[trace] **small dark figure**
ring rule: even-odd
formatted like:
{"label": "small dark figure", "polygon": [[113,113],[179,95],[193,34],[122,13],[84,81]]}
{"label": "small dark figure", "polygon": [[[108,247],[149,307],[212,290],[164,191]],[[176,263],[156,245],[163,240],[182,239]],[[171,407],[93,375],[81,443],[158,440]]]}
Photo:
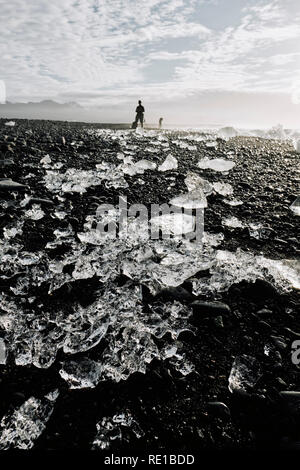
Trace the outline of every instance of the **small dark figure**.
{"label": "small dark figure", "polygon": [[138,102],[138,105],[136,109],[136,117],[135,124],[136,124],[135,128],[137,127],[139,120],[141,124],[142,129],[143,128],[144,118],[144,114],[145,110],[142,104],[140,99]]}
{"label": "small dark figure", "polygon": [[163,119],[162,116],[159,120],[159,129],[163,128],[162,127],[162,123]]}

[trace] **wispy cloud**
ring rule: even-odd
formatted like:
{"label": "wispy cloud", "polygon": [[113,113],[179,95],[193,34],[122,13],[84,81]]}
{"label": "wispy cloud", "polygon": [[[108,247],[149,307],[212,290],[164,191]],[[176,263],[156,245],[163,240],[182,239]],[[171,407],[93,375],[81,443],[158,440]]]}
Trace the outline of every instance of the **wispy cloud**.
{"label": "wispy cloud", "polygon": [[[176,79],[182,82],[192,84],[200,89],[214,88],[219,89],[247,91],[269,91],[290,92],[292,85],[292,81],[289,73],[282,69],[281,65],[294,62],[294,69],[299,68],[299,52],[289,53],[290,41],[295,41],[294,47],[298,47],[300,36],[300,25],[297,18],[286,24],[287,19],[275,1],[262,7],[257,7],[249,9],[236,28],[229,27],[211,37],[197,50],[183,52],[180,56],[176,53],[175,58],[187,59],[187,66],[176,67]],[[286,53],[275,54],[277,47],[286,45]],[[266,80],[267,76],[271,71],[273,78]],[[171,55],[167,54],[166,59],[170,61]]]}
{"label": "wispy cloud", "polygon": [[[214,90],[252,92],[277,92],[291,94],[297,102],[300,68],[300,12],[298,0],[66,0],[25,0],[12,0],[1,5],[0,31],[1,79],[5,80],[8,99],[25,101],[52,98],[60,100],[73,99],[87,105],[127,102],[137,96],[158,101],[162,99],[171,100],[201,92]],[[232,21],[228,20],[232,11]]]}

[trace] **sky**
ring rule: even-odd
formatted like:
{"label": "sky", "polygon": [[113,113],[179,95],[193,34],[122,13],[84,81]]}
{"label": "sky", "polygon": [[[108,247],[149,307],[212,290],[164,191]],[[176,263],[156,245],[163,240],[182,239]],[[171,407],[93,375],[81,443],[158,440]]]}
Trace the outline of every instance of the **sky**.
{"label": "sky", "polygon": [[62,103],[73,101],[90,110],[94,119],[103,122],[125,122],[133,120],[137,99],[143,99],[146,122],[156,122],[162,116],[166,124],[199,125],[211,124],[232,125],[243,127],[266,127],[281,123],[287,127],[300,128],[300,0],[57,0],[0,0],[0,95],[6,91],[6,100],[13,102],[39,101],[49,99]]}

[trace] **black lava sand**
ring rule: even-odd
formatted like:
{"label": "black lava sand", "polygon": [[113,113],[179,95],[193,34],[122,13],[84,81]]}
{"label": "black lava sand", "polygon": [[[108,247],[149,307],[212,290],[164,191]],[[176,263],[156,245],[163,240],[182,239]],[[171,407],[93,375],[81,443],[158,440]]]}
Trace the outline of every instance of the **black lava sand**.
{"label": "black lava sand", "polygon": [[[125,410],[131,413],[144,433],[138,440],[134,433],[125,429],[121,438],[111,442],[110,452],[120,452],[156,450],[160,453],[176,450],[181,453],[212,449],[238,449],[295,448],[300,445],[300,399],[285,399],[280,391],[299,391],[300,368],[291,362],[291,343],[300,338],[299,294],[296,290],[286,293],[268,283],[266,279],[254,284],[243,282],[231,286],[228,291],[213,298],[201,296],[198,300],[223,302],[231,308],[217,313],[220,321],[213,315],[196,316],[197,335],[182,333],[179,338],[186,356],[195,365],[195,371],[184,377],[167,362],[152,361],[144,374],[136,373],[120,383],[102,382],[94,389],[70,390],[58,372],[65,355],[60,351],[56,361],[49,369],[40,369],[33,366],[16,366],[9,355],[6,366],[0,366],[0,416],[7,414],[32,396],[41,397],[57,387],[61,391],[52,415],[34,448],[38,450],[90,450],[96,433],[96,424],[105,416],[111,416]],[[178,161],[178,169],[165,172],[146,171],[144,175],[124,176],[130,187],[121,190],[100,186],[89,188],[83,196],[69,193],[64,196],[73,204],[65,221],[51,217],[56,205],[42,205],[45,215],[40,221],[26,220],[20,241],[28,253],[42,250],[54,238],[53,231],[70,223],[76,233],[82,231],[86,216],[98,202],[117,204],[119,194],[127,195],[129,204],[164,203],[186,189],[184,179],[188,171],[193,171],[211,182],[226,182],[233,186],[235,199],[241,199],[245,204],[234,207],[225,204],[223,196],[214,193],[208,197],[208,207],[205,211],[205,231],[212,233],[224,233],[224,240],[218,248],[235,252],[237,248],[273,259],[295,259],[299,257],[297,218],[289,209],[299,192],[297,173],[299,156],[289,143],[252,137],[236,137],[219,143],[218,149],[208,149],[203,141],[192,143],[198,150],[180,149],[171,142],[181,134],[167,133],[171,151]],[[68,167],[89,170],[102,161],[116,162],[116,154],[121,151],[118,142],[91,134],[96,125],[47,121],[16,120],[15,127],[4,126],[5,120],[0,120],[0,159],[13,160],[12,164],[0,168],[0,176],[30,186],[26,194],[36,198],[55,199],[42,181],[46,170],[38,163],[48,153],[53,163],[63,162],[65,171]],[[99,280],[95,277],[77,281],[68,287],[63,287],[50,299],[45,285],[33,293],[42,304],[58,308],[76,300],[87,306],[99,286]],[[251,392],[242,394],[229,392],[228,379],[234,358],[242,354],[255,357],[261,365],[262,376]],[[7,225],[19,219],[24,192],[5,191],[0,193],[0,237]],[[197,168],[197,163],[202,157],[218,158],[231,151],[236,166],[227,175]],[[231,229],[220,224],[223,217],[235,216],[244,223],[258,222],[268,229],[268,236],[262,239],[251,238],[248,228]],[[156,154],[145,151],[154,136],[135,139],[139,149],[134,160],[145,158],[161,165],[168,153],[159,147]],[[191,292],[191,284],[187,280],[180,289],[167,295],[188,304],[197,299]],[[16,280],[1,278],[0,293],[7,293]],[[274,345],[277,354],[271,357],[264,354],[264,346],[270,343]],[[145,288],[144,305],[152,302],[152,298]],[[121,273],[118,283],[126,282]],[[140,177],[145,181],[142,186],[137,182]],[[170,180],[175,183],[169,190]]]}

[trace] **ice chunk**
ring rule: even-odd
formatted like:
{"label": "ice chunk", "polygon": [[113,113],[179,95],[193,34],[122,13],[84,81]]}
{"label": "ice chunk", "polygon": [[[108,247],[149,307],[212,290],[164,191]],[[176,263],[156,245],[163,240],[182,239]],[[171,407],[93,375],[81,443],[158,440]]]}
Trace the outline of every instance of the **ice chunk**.
{"label": "ice chunk", "polygon": [[229,378],[229,383],[228,387],[231,393],[247,393],[252,390],[262,375],[259,364],[256,359],[250,356],[245,355],[241,355],[236,357],[233,363]]}
{"label": "ice chunk", "polygon": [[218,146],[218,143],[215,141],[209,141],[207,142],[206,143],[206,147],[209,148],[215,148],[215,150]]}
{"label": "ice chunk", "polygon": [[243,201],[239,200],[232,200],[224,199],[224,202],[229,205],[232,206],[238,206],[243,204]]}
{"label": "ice chunk", "polygon": [[55,211],[54,213],[55,217],[56,217],[61,220],[64,220],[67,216],[68,215],[67,212],[63,211]]}
{"label": "ice chunk", "polygon": [[127,187],[127,183],[123,177],[123,173],[120,166],[116,167],[116,166],[107,164],[105,165],[97,165],[97,170],[79,170],[74,168],[70,168],[64,173],[59,173],[55,171],[47,171],[44,179],[47,189],[54,192],[60,192],[60,191],[68,193],[76,192],[81,194],[85,193],[88,188],[101,185],[103,181],[106,181],[106,187]]}
{"label": "ice chunk", "polygon": [[228,290],[231,285],[242,281],[253,282],[258,278],[269,278],[280,290],[289,291],[293,288],[299,288],[299,266],[295,260],[274,260],[248,253],[239,249],[235,252],[231,252],[224,250],[217,250],[214,257],[214,261],[210,268],[210,277],[202,279],[193,283],[195,295],[201,295],[214,294]]}
{"label": "ice chunk", "polygon": [[165,160],[158,168],[159,171],[163,171],[174,170],[178,168],[178,163],[176,158],[171,154],[169,154],[166,158]]}
{"label": "ice chunk", "polygon": [[266,133],[266,137],[273,139],[286,140],[288,137],[282,125],[281,124],[277,124],[279,125],[274,126]]}
{"label": "ice chunk", "polygon": [[244,225],[240,220],[233,216],[232,217],[224,218],[222,220],[222,224],[228,227],[235,228],[243,228],[244,226]]}
{"label": "ice chunk", "polygon": [[5,123],[6,126],[13,127],[15,126],[15,122],[13,121],[9,121]]}
{"label": "ice chunk", "polygon": [[153,230],[161,230],[163,235],[167,235],[171,234],[176,235],[180,235],[194,231],[195,225],[195,217],[183,213],[179,214],[173,213],[175,214],[169,214],[151,218],[150,221],[152,231]]}
{"label": "ice chunk", "polygon": [[280,283],[280,279],[284,280],[284,285],[288,283],[291,286],[295,289],[300,289],[300,261],[297,259],[284,259],[280,260],[265,260],[265,264],[271,275]]}
{"label": "ice chunk", "polygon": [[[158,243],[153,245],[153,256],[149,258],[143,263],[137,263],[137,251],[132,252],[132,259],[128,259],[123,262],[123,272],[132,279],[137,280],[148,286],[152,293],[158,293],[162,288],[171,286],[175,287],[181,285],[183,281],[193,276],[198,272],[207,270],[213,265],[213,257],[209,250],[205,253],[198,243],[192,243],[182,239],[180,247],[175,239],[167,240],[170,244],[169,247],[163,239],[164,244]],[[161,260],[157,263],[157,258]]]}
{"label": "ice chunk", "polygon": [[64,361],[61,368],[59,372],[61,376],[68,384],[71,389],[75,389],[94,388],[100,381],[102,372],[102,368],[100,364],[87,358],[76,361]]}
{"label": "ice chunk", "polygon": [[188,191],[192,191],[200,189],[201,190],[206,194],[210,194],[212,192],[213,188],[211,184],[206,180],[202,178],[198,175],[197,174],[192,172],[188,172],[186,177],[184,181],[188,189]]}
{"label": "ice chunk", "polygon": [[33,397],[30,398],[26,401],[21,406],[11,413],[4,416],[0,423],[0,449],[5,450],[13,448],[25,450],[31,449],[34,446],[35,442],[43,432],[54,408],[54,404],[58,396],[58,392],[55,391],[40,399]]}
{"label": "ice chunk", "polygon": [[16,226],[8,227],[4,227],[3,230],[4,238],[7,240],[14,238],[18,235],[22,235],[23,231],[23,229],[24,221],[18,221]]}
{"label": "ice chunk", "polygon": [[2,337],[1,339],[0,337],[0,365],[5,365],[6,363],[7,355],[7,351],[5,342]]}
{"label": "ice chunk", "polygon": [[230,170],[235,166],[234,162],[219,158],[217,159],[208,159],[206,156],[204,159],[199,161],[198,163],[198,167],[202,169],[210,169],[221,172],[225,172]]}
{"label": "ice chunk", "polygon": [[181,140],[173,140],[172,143],[173,143],[178,146],[178,147],[182,149],[186,149],[192,151],[197,150],[197,147],[195,145],[191,145],[188,143]]}
{"label": "ice chunk", "polygon": [[224,127],[218,130],[218,133],[219,137],[220,137],[227,140],[228,139],[234,137],[235,137],[239,134],[237,130],[233,127],[227,126],[229,127]]}
{"label": "ice chunk", "polygon": [[299,195],[290,207],[291,211],[296,215],[299,216],[300,214],[300,197]]}
{"label": "ice chunk", "polygon": [[28,266],[36,264],[40,261],[40,257],[39,256],[29,252],[21,252],[19,255],[18,260],[19,264],[23,266]]}
{"label": "ice chunk", "polygon": [[204,245],[206,245],[210,247],[215,247],[221,244],[221,243],[224,239],[224,234],[222,233],[215,233],[217,234],[212,233],[204,232],[203,237],[203,241]]}
{"label": "ice chunk", "polygon": [[109,450],[114,443],[118,445],[126,440],[127,436],[130,438],[131,435],[135,435],[136,438],[141,438],[144,434],[138,423],[134,420],[130,412],[126,411],[115,415],[112,417],[103,417],[101,421],[96,424],[97,433],[94,439],[92,447],[93,450],[103,450],[101,451]]}
{"label": "ice chunk", "polygon": [[40,163],[44,165],[45,166],[46,166],[50,165],[52,161],[51,160],[50,156],[48,154],[40,160]]}
{"label": "ice chunk", "polygon": [[63,229],[57,229],[53,232],[57,239],[67,239],[73,235],[74,233],[73,229],[72,228],[71,224],[69,224],[68,227],[67,227]]}
{"label": "ice chunk", "polygon": [[156,169],[156,163],[143,159],[135,163],[134,165],[137,172],[142,173],[146,170],[152,170]]}
{"label": "ice chunk", "polygon": [[294,148],[298,154],[299,152],[300,154],[300,139],[295,140],[293,142]]}
{"label": "ice chunk", "polygon": [[213,183],[213,187],[216,192],[224,196],[228,196],[233,194],[233,189],[231,185],[227,183],[223,183],[217,182],[215,183]]}
{"label": "ice chunk", "polygon": [[[153,305],[148,312],[142,311],[140,290],[133,286],[127,285],[121,288],[107,289],[103,296],[93,305],[89,309],[90,322],[97,321],[97,311],[107,316],[110,325],[105,335],[107,346],[97,360],[83,359],[64,362],[60,371],[60,375],[69,385],[71,389],[94,387],[101,381],[111,379],[118,382],[126,379],[135,372],[145,373],[147,365],[155,358],[162,360],[166,359],[163,350],[159,349],[153,340],[153,336],[162,337],[165,333],[170,332],[172,338],[176,339],[181,331],[189,330],[193,331],[193,327],[188,323],[188,318],[191,312],[178,302],[163,304]],[[78,348],[71,352],[84,350],[84,345],[87,344],[87,339],[80,340],[84,332],[79,333],[81,329],[78,323],[81,317],[77,315],[77,319],[73,318],[73,323],[68,328],[73,328],[74,334],[78,334],[77,340]],[[176,367],[184,369],[185,357],[176,353],[174,359]],[[70,325],[71,318],[66,325]],[[86,320],[84,319],[81,323],[85,324]]]}
{"label": "ice chunk", "polygon": [[180,195],[170,200],[169,204],[186,209],[190,209],[205,208],[207,207],[207,200],[202,189],[197,189],[189,192],[185,194]]}
{"label": "ice chunk", "polygon": [[143,159],[133,164],[130,157],[130,160],[126,159],[124,159],[124,165],[120,167],[125,175],[126,174],[127,174],[131,176],[135,176],[137,174],[143,174],[147,170],[152,170],[156,169],[156,163]]}
{"label": "ice chunk", "polygon": [[38,204],[33,204],[32,208],[26,211],[25,213],[25,217],[30,219],[33,220],[38,220],[42,219],[45,215],[45,212],[42,210],[40,205]]}

